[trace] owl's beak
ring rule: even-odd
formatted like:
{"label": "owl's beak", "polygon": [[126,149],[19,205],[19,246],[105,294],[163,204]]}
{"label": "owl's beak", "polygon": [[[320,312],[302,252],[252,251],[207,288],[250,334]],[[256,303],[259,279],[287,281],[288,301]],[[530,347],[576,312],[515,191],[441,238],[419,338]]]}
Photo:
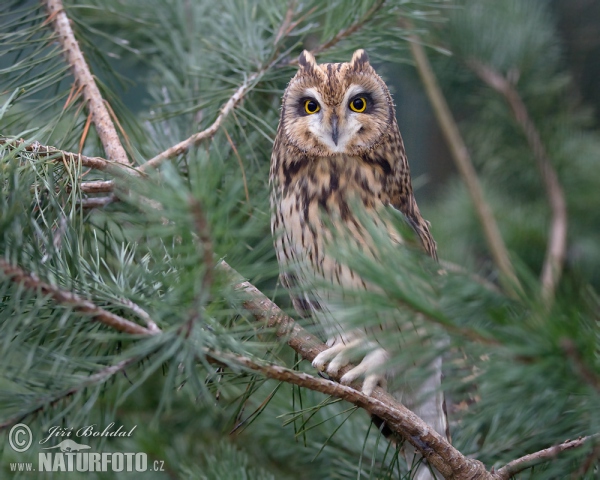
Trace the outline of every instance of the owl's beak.
{"label": "owl's beak", "polygon": [[337,147],[338,143],[339,136],[338,125],[338,118],[336,114],[333,114],[332,117],[331,125],[332,129],[332,140]]}

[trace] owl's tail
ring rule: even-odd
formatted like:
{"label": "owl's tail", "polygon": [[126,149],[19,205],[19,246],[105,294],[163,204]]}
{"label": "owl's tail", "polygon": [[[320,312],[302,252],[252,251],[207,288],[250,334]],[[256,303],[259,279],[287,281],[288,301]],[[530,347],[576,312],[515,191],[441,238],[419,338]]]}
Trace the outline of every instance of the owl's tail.
{"label": "owl's tail", "polygon": [[[442,360],[439,356],[431,366],[430,375],[419,385],[392,392],[394,397],[401,402],[446,439],[451,440],[449,430],[444,395],[441,389],[442,369]],[[412,470],[411,480],[440,480],[444,478],[437,470],[427,463],[413,445],[405,442],[403,448],[408,467]],[[384,425],[381,429],[382,433],[388,437],[393,433]],[[377,417],[373,417],[373,422],[380,428],[382,420]]]}
{"label": "owl's tail", "polygon": [[[418,388],[403,396],[404,404],[418,416],[445,438],[450,439],[444,395],[441,390],[442,364],[442,358],[437,358],[432,366],[432,374]],[[435,469],[427,463],[411,444],[405,441],[404,452],[407,463],[412,472],[411,480],[440,480],[444,477]]]}

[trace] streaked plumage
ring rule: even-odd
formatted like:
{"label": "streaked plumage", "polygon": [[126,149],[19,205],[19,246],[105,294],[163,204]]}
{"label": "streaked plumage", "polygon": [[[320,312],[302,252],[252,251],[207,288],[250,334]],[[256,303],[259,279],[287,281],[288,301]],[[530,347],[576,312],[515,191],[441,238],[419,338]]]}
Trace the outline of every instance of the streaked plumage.
{"label": "streaked plumage", "polygon": [[[270,178],[271,185],[272,227],[283,286],[291,290],[294,307],[301,316],[312,316],[323,325],[330,348],[318,356],[312,364],[333,373],[353,359],[349,353],[351,347],[365,344],[365,332],[344,328],[343,319],[336,318],[333,297],[328,290],[314,286],[324,281],[348,289],[368,289],[373,288],[345,265],[329,254],[327,246],[337,234],[344,233],[363,249],[370,250],[373,242],[352,211],[356,201],[377,225],[390,230],[377,212],[391,206],[400,211],[415,231],[423,248],[431,257],[436,258],[436,245],[430,233],[428,224],[421,216],[412,191],[409,168],[397,123],[392,98],[385,84],[370,65],[366,53],[358,49],[349,63],[317,64],[313,56],[305,50],[299,57],[299,70],[290,82],[283,96],[281,117],[272,155]],[[435,374],[423,384],[412,389],[413,398],[423,392],[431,392],[430,398],[419,406],[404,395],[403,401],[442,434],[446,434],[446,420],[442,405],[443,399],[437,388],[440,382],[441,364],[440,359],[434,367]],[[385,384],[385,379],[376,370],[387,361],[389,354],[375,343],[369,344],[361,363],[342,378],[342,382],[349,383],[364,376],[363,391],[369,394],[378,383]],[[433,478],[423,466],[414,478],[421,480]],[[403,242],[396,234],[392,234],[398,242]]]}

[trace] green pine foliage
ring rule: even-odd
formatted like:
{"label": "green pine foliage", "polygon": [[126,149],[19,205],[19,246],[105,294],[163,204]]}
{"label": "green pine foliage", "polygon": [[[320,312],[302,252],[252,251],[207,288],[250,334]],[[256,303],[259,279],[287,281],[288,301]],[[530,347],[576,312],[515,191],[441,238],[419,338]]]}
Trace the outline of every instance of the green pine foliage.
{"label": "green pine foliage", "polygon": [[[119,120],[121,140],[131,159],[140,164],[214,123],[222,106],[243,83],[249,86],[244,98],[224,120],[216,134],[143,178],[116,177],[119,200],[102,208],[82,209],[82,204],[101,195],[82,192],[81,182],[115,179],[113,175],[24,148],[35,141],[67,151],[102,157],[104,153],[43,7],[32,1],[8,0],[0,8],[0,138],[26,140],[18,149],[0,143],[0,258],[30,273],[32,282],[43,282],[144,327],[148,316],[162,329],[159,335],[135,336],[110,328],[72,301],[57,301],[46,288],[30,289],[0,271],[0,428],[7,432],[17,422],[29,425],[37,442],[51,426],[123,425],[132,437],[79,439],[97,451],[146,452],[150,462],[163,462],[164,471],[147,472],[147,478],[249,479],[344,478],[410,478],[401,453],[377,431],[366,413],[348,403],[244,370],[227,355],[232,353],[316,374],[313,369],[242,307],[228,277],[215,266],[222,258],[293,316],[287,293],[277,284],[278,272],[269,229],[268,170],[282,92],[295,71],[293,62],[304,47],[318,51],[318,61],[347,61],[356,48],[365,48],[377,66],[411,62],[404,20],[409,18],[428,46],[438,78],[454,111],[461,112],[461,128],[523,287],[515,297],[504,294],[467,192],[456,177],[423,209],[432,226],[441,258],[466,267],[438,274],[439,267],[411,250],[403,251],[379,234],[377,262],[340,244],[338,254],[381,290],[356,296],[343,313],[360,328],[384,319],[423,323],[429,349],[407,330],[379,340],[400,346],[389,363],[405,367],[406,379],[425,377],[429,360],[444,355],[446,393],[455,448],[493,467],[560,442],[600,432],[599,232],[600,175],[595,167],[600,140],[588,108],[575,103],[554,19],[545,1],[337,0],[332,2],[156,0],[66,2],[66,12],[103,95]],[[513,79],[541,136],[564,189],[568,205],[569,231],[565,269],[553,302],[542,300],[538,277],[543,265],[550,215],[546,196],[527,141],[502,97],[483,83],[468,65],[474,58]],[[594,478],[598,473],[598,453],[591,442],[520,474],[517,478]],[[10,462],[36,462],[39,446],[22,455],[13,451],[2,435],[2,478],[20,478],[10,468]],[[41,478],[115,478],[111,473],[69,473]],[[308,320],[300,321],[305,328],[320,333]]]}

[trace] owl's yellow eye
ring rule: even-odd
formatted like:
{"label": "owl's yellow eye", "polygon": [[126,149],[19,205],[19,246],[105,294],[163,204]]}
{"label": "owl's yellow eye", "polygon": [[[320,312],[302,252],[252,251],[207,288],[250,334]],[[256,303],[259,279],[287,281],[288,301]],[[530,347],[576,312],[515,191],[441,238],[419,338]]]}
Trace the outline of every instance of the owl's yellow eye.
{"label": "owl's yellow eye", "polygon": [[367,102],[365,98],[364,97],[360,97],[355,99],[350,102],[350,109],[355,112],[360,113],[364,112],[365,111],[367,106]]}
{"label": "owl's yellow eye", "polygon": [[305,101],[304,108],[305,106],[305,112],[308,114],[312,114],[316,113],[320,110],[320,106],[319,105],[316,101],[310,99]]}

